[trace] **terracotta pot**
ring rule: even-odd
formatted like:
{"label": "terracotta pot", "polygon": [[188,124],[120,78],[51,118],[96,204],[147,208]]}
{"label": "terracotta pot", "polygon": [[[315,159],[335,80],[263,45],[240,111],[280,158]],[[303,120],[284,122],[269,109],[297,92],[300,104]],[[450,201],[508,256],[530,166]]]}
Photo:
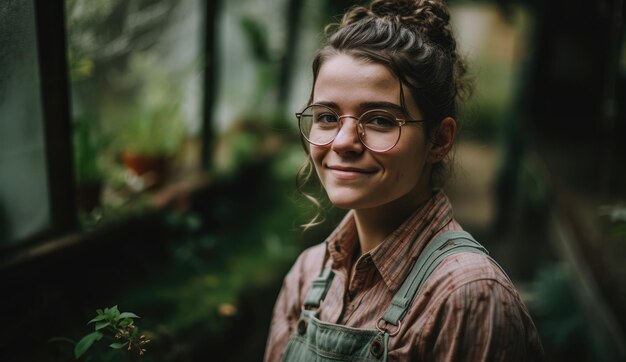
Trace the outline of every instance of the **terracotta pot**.
{"label": "terracotta pot", "polygon": [[156,185],[160,184],[165,180],[167,172],[167,157],[162,155],[145,155],[133,153],[134,152],[125,151],[122,155],[122,160],[126,168],[130,170],[140,177],[148,179],[149,178],[151,182],[147,183]]}

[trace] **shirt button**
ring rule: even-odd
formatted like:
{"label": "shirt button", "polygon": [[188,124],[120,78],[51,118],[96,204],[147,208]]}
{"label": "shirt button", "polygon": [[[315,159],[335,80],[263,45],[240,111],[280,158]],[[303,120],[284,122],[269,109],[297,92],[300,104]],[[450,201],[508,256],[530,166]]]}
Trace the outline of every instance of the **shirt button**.
{"label": "shirt button", "polygon": [[298,322],[297,329],[297,330],[300,335],[304,335],[306,332],[307,328],[307,324],[306,320],[302,319]]}

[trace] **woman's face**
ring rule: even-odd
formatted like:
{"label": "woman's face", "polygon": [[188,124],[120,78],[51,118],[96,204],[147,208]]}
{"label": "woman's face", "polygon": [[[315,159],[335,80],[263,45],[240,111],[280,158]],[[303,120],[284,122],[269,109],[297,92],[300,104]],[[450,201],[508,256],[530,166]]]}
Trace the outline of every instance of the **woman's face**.
{"label": "woman's face", "polygon": [[[366,209],[393,205],[413,207],[425,200],[429,194],[429,182],[431,165],[427,161],[431,146],[422,123],[410,123],[402,126],[401,136],[395,147],[385,153],[377,153],[368,149],[361,143],[357,134],[355,118],[342,118],[343,124],[333,142],[325,146],[310,145],[310,154],[319,177],[330,199],[337,207],[349,209]],[[413,101],[410,90],[405,87],[403,91],[409,116],[402,113],[400,106],[400,82],[388,68],[378,63],[366,62],[344,54],[340,54],[327,59],[320,68],[313,92],[313,103],[328,105],[340,116],[349,115],[357,117],[369,110],[377,108],[390,111],[399,118],[422,119],[422,114]]]}

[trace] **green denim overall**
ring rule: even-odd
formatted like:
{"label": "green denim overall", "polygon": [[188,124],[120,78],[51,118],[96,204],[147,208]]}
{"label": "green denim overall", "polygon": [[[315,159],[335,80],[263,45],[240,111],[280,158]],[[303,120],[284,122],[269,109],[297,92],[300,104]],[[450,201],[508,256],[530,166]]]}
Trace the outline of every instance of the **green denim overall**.
{"label": "green denim overall", "polygon": [[405,280],[392,300],[391,304],[376,324],[377,329],[359,329],[320,321],[318,310],[333,280],[334,272],[327,266],[314,281],[307,294],[295,334],[290,338],[282,361],[387,361],[389,338],[395,336],[401,328],[404,315],[421,286],[432,272],[447,256],[461,252],[488,253],[470,234],[464,231],[449,231],[430,242],[419,256]]}

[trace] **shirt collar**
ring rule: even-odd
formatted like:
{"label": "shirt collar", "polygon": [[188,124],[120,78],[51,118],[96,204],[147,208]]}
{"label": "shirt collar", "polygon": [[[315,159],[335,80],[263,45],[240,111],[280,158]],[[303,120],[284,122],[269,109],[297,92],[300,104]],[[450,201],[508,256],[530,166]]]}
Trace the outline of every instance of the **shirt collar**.
{"label": "shirt collar", "polygon": [[[443,191],[439,190],[420,207],[415,211],[395,230],[389,235],[375,248],[369,252],[373,262],[389,289],[393,292],[400,286],[414,261],[425,246],[442,228],[452,221],[452,207],[447,197]],[[350,211],[327,239],[329,254],[333,263],[333,268],[338,268],[342,265],[347,266],[353,253],[358,239],[353,211]]]}
{"label": "shirt collar", "polygon": [[358,238],[353,212],[352,210],[346,214],[341,222],[329,236],[327,239],[328,251],[333,264],[333,268],[338,269],[343,265],[348,265],[353,254]]}

